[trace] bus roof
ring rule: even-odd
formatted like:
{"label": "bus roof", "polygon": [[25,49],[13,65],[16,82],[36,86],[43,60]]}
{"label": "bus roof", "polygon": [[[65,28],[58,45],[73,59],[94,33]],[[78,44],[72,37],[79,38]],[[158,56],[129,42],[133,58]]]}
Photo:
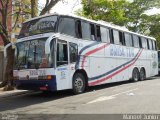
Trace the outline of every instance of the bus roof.
{"label": "bus roof", "polygon": [[116,29],[121,31],[126,32],[137,35],[143,37],[148,38],[153,40],[157,40],[153,37],[147,36],[134,32],[130,31],[126,28],[125,27],[116,25],[105,21],[99,20],[97,21],[89,19],[79,16],[71,14],[66,14],[52,13],[54,14],[49,14],[40,16],[33,18],[30,19],[24,22],[24,23],[37,19],[50,16],[54,15],[61,16],[66,16],[75,18],[83,20],[94,23],[96,24],[105,26],[111,28]]}

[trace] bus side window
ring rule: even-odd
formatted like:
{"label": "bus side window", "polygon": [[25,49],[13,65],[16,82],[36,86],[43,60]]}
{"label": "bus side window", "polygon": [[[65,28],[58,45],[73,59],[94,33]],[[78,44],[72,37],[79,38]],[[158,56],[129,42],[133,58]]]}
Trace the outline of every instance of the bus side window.
{"label": "bus side window", "polygon": [[110,43],[113,43],[114,45],[114,40],[113,33],[113,29],[110,29],[110,34],[111,40],[110,38]]}
{"label": "bus side window", "polygon": [[101,41],[101,37],[100,26],[96,25],[96,35],[97,33],[96,39],[97,41]]}
{"label": "bus side window", "polygon": [[131,47],[133,46],[132,38],[131,34],[127,33],[124,33],[125,41],[126,46]]}
{"label": "bus side window", "polygon": [[83,39],[87,39],[90,40],[90,28],[89,23],[81,21],[81,25],[82,33],[82,37]]}
{"label": "bus side window", "polygon": [[113,30],[113,36],[114,44],[119,44],[120,39],[119,36],[119,31],[117,30]]}
{"label": "bus side window", "polygon": [[139,37],[137,35],[133,35],[133,41],[134,47],[138,47],[139,48],[140,47],[139,42]]}
{"label": "bus side window", "polygon": [[156,50],[156,44],[154,40],[152,40],[152,44],[153,50]]}
{"label": "bus side window", "polygon": [[102,42],[105,42],[110,43],[110,32],[108,28],[100,27],[101,36]]}
{"label": "bus side window", "polygon": [[157,43],[158,42],[154,41],[155,45],[155,50],[157,50]]}
{"label": "bus side window", "polygon": [[90,24],[90,29],[91,33],[90,34],[91,36],[91,40],[96,40],[95,29],[95,28],[94,24]]}
{"label": "bus side window", "polygon": [[120,41],[119,41],[121,45],[125,45],[124,36],[123,32],[120,31],[119,34]]}
{"label": "bus side window", "polygon": [[149,39],[145,39],[147,40],[147,48],[150,49],[149,43]]}
{"label": "bus side window", "polygon": [[69,43],[70,57],[70,63],[76,62],[78,54],[78,45],[74,43]]}
{"label": "bus side window", "polygon": [[153,49],[152,46],[152,40],[150,39],[148,39],[149,43],[149,47],[151,51]]}
{"label": "bus side window", "polygon": [[57,43],[57,66],[64,65],[64,64],[68,64],[68,55],[67,42],[59,40]]}
{"label": "bus side window", "polygon": [[159,49],[157,47],[157,41],[155,41],[155,50]]}
{"label": "bus side window", "polygon": [[142,37],[141,36],[142,48],[147,49],[147,42],[146,38]]}
{"label": "bus side window", "polygon": [[139,42],[140,48],[142,48],[142,44],[141,37],[139,37]]}
{"label": "bus side window", "polygon": [[82,38],[82,33],[81,22],[82,21],[78,20],[77,19],[75,27],[76,35],[77,38]]}
{"label": "bus side window", "polygon": [[73,36],[73,37],[77,36],[75,34],[75,23],[74,19],[65,17],[64,17],[60,18],[60,20],[58,30],[61,34],[62,33]]}

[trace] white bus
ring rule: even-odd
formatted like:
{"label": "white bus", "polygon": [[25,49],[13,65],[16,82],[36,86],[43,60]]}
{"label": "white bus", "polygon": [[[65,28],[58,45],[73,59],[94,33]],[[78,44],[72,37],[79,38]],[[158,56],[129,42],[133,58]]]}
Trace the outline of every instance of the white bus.
{"label": "white bus", "polygon": [[24,23],[16,43],[15,58],[15,62],[13,74],[14,74],[14,83],[17,89],[36,90],[49,91],[55,91],[59,90],[72,89],[75,94],[78,94],[84,92],[88,86],[92,86],[109,83],[130,80],[134,81],[143,80],[154,75],[158,74],[158,58],[156,48],[156,41],[154,38],[131,32],[123,28],[114,25],[108,24],[102,21],[96,21],[72,15],[51,14],[53,15],[42,16],[35,18],[29,20]]}

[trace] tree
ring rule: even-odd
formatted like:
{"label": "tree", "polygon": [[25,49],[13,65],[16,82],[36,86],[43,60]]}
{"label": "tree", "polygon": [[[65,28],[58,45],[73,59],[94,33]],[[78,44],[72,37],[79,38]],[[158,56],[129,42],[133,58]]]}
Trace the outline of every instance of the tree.
{"label": "tree", "polygon": [[150,23],[150,29],[149,27],[150,33],[148,34],[156,38],[157,42],[157,45],[160,50],[160,15],[154,15],[150,17],[152,18],[150,19],[152,19]]}
{"label": "tree", "polygon": [[116,24],[122,26],[124,26],[130,30],[134,32],[142,33],[143,34],[152,36],[156,38],[157,38],[158,44],[159,46],[160,37],[159,30],[157,26],[158,25],[160,24],[158,19],[159,19],[158,15],[151,16],[146,14],[145,12],[148,10],[152,9],[153,7],[158,8],[160,8],[160,1],[158,0],[134,0],[131,2],[127,0],[82,0],[82,3],[83,7],[81,11],[82,12],[78,12],[78,15],[82,15],[89,18],[96,20],[102,20]]}
{"label": "tree", "polygon": [[[152,9],[153,7],[160,8],[160,1],[158,0],[135,0],[129,4],[128,5],[127,7],[126,5],[127,10],[125,12],[125,16],[129,18],[128,19],[126,27],[135,32],[144,33],[144,29],[146,29],[146,26],[144,24],[145,21],[146,23],[150,22],[150,16],[145,14],[145,11]],[[148,22],[146,21],[149,20]],[[142,27],[143,25],[144,27]]]}
{"label": "tree", "polygon": [[46,3],[40,14],[40,15],[44,15],[45,14],[49,12],[47,11],[50,11],[52,7],[56,5],[59,1],[62,1],[60,0],[46,0]]}
{"label": "tree", "polygon": [[32,18],[37,16],[38,12],[38,7],[37,9],[38,4],[38,0],[30,0],[31,4],[31,16]]}
{"label": "tree", "polygon": [[[0,37],[2,38],[4,45],[5,46],[10,43],[11,43],[11,32],[16,28],[17,24],[17,23],[20,19],[21,14],[22,16],[25,15],[30,14],[30,10],[25,8],[23,10],[22,1],[18,0],[16,0],[14,10],[13,8],[12,1],[10,0],[0,0]],[[6,89],[12,89],[13,72],[14,56],[14,48],[13,50],[11,45],[7,50],[7,57],[5,61],[6,61],[5,71],[4,78],[5,78],[0,86],[1,87],[7,86],[6,87]],[[20,21],[23,22],[23,19]],[[26,6],[25,2],[24,5]],[[15,21],[10,21],[13,20]]]}
{"label": "tree", "polygon": [[83,10],[82,9],[82,14],[89,18],[97,20],[99,19],[102,20],[116,24],[120,25],[124,25],[124,24],[127,19],[124,14],[125,14],[124,11],[125,7],[128,3],[127,1],[123,0],[114,0],[116,1],[108,0],[82,0]]}
{"label": "tree", "polygon": [[[7,26],[7,19],[10,17],[7,15],[11,14],[12,7],[11,5],[11,1],[9,0],[0,0],[0,7],[1,5],[0,11],[1,17],[2,15],[0,22],[0,35],[3,40],[5,46],[6,45],[10,43],[9,34],[9,28]],[[7,56],[8,54],[5,74],[4,77],[5,75],[5,80],[2,82],[1,87],[5,86],[7,83],[7,82],[11,82],[13,74],[12,70],[13,66],[14,59],[13,61],[14,55],[14,49],[13,51],[12,47],[9,47],[7,50]],[[11,83],[9,83],[10,86]],[[17,16],[19,15],[18,13]]]}

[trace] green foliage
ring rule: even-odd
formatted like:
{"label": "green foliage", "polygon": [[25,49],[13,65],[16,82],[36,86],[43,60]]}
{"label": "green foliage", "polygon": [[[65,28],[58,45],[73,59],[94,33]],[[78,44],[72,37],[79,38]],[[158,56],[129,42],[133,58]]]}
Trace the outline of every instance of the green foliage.
{"label": "green foliage", "polygon": [[97,20],[100,19],[106,21],[111,22],[115,24],[122,25],[124,25],[124,21],[128,20],[127,19],[124,15],[125,13],[123,12],[125,8],[126,4],[127,4],[129,3],[124,0],[113,1],[105,0],[93,0],[89,2],[87,1],[89,0],[82,0],[83,7],[83,11],[82,13],[89,18]]}
{"label": "green foliage", "polygon": [[81,15],[91,19],[98,20],[102,20],[113,23],[118,25],[127,27],[130,30],[134,32],[142,33],[143,34],[152,36],[156,38],[159,47],[160,49],[160,15],[154,15],[148,16],[150,15],[145,14],[146,11],[151,9],[155,7],[156,8],[160,8],[160,0],[116,0],[82,0],[83,9],[82,10],[77,12],[78,15]]}
{"label": "green foliage", "polygon": [[148,34],[156,38],[157,39],[157,43],[159,50],[160,48],[160,15],[153,15],[155,16],[151,16],[150,26],[149,31],[150,29],[150,34]]}

